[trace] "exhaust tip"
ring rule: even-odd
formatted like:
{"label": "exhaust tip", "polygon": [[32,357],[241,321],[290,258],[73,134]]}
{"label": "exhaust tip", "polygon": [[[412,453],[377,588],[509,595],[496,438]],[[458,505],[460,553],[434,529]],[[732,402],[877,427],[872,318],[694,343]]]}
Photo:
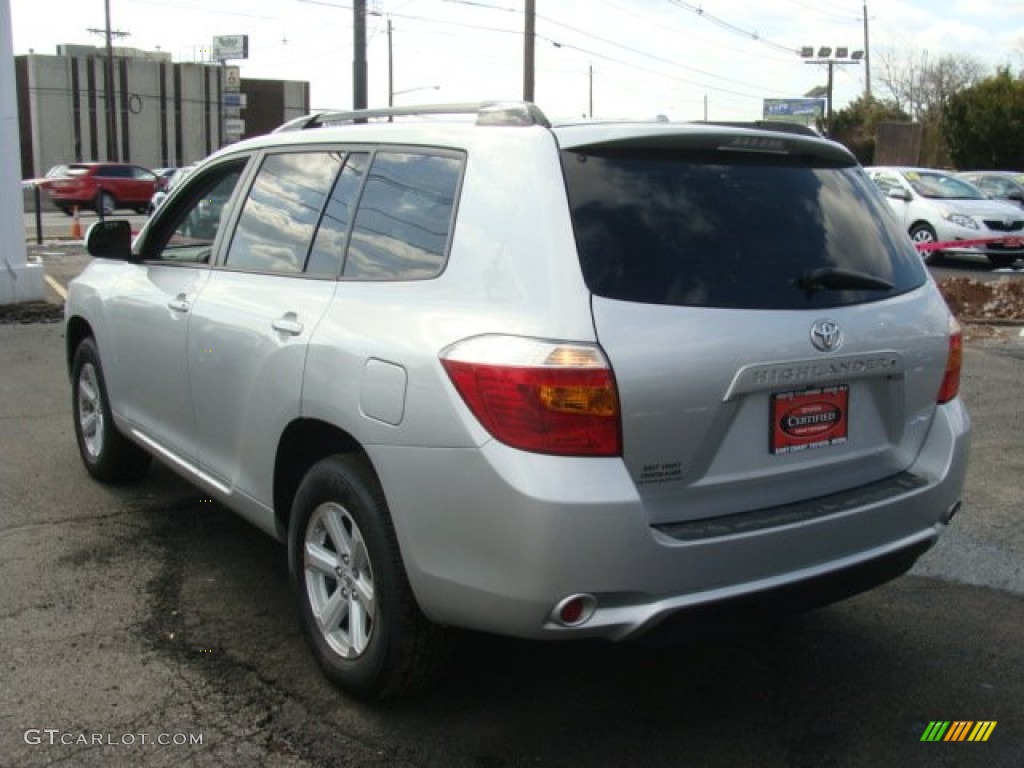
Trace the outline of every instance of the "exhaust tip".
{"label": "exhaust tip", "polygon": [[565,627],[577,627],[587,622],[594,614],[597,604],[596,598],[588,594],[575,594],[562,599],[557,603],[551,614],[551,619],[556,623]]}

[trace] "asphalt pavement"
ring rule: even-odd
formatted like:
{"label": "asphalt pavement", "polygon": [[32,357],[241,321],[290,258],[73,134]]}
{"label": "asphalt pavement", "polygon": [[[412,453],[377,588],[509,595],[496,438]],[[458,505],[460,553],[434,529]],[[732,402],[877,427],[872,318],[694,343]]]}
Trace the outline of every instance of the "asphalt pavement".
{"label": "asphalt pavement", "polygon": [[[448,676],[436,690],[406,701],[370,707],[345,698],[323,679],[303,645],[288,584],[285,549],[157,465],[140,484],[113,488],[91,482],[79,463],[72,428],[61,324],[0,325],[0,758],[0,766],[394,766],[452,768],[608,766],[750,766],[777,768],[861,766],[974,766],[1018,768],[1024,764],[1024,496],[1024,336],[968,345],[962,387],[976,426],[964,508],[940,543],[909,575],[872,592],[805,616],[708,633],[672,645],[523,642],[467,633]],[[996,722],[987,742],[930,742],[920,740],[932,721]],[[60,276],[79,270],[80,251],[46,257],[47,271]]]}

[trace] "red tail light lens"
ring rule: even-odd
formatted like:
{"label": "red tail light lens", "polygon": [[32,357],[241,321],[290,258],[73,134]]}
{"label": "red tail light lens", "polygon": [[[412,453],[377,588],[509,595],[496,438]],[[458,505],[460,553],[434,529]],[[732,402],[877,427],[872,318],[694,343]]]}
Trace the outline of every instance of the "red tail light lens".
{"label": "red tail light lens", "polygon": [[442,352],[441,362],[458,392],[477,419],[496,439],[513,447],[537,453],[578,456],[616,456],[621,454],[621,434],[617,391],[611,369],[597,346],[561,343],[507,336],[480,336],[457,343]]}
{"label": "red tail light lens", "polygon": [[947,358],[945,374],[936,401],[941,404],[951,401],[959,394],[963,354],[963,339],[961,327],[954,317],[950,316],[950,324],[949,349]]}

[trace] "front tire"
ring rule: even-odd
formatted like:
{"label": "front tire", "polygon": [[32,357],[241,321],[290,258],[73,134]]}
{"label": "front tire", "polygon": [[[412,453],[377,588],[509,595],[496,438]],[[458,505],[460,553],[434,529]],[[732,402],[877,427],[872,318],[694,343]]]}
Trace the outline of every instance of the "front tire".
{"label": "front tire", "polygon": [[321,460],[305,475],[294,500],[289,531],[289,563],[304,635],[321,669],[330,680],[351,696],[365,700],[389,698],[427,687],[438,679],[448,659],[451,642],[450,632],[428,621],[419,609],[408,582],[383,492],[367,460],[355,455],[336,455]]}
{"label": "front tire", "polygon": [[116,428],[112,415],[104,377],[95,341],[91,337],[83,340],[76,349],[72,366],[72,402],[75,432],[81,458],[86,469],[93,478],[105,483],[118,483],[136,479],[147,471],[152,458],[140,448],[126,439]]}
{"label": "front tire", "polygon": [[[909,229],[909,234],[915,245],[920,244],[931,244],[937,242],[937,236],[935,231],[928,223],[917,223]],[[932,265],[939,263],[942,259],[942,251],[932,250],[921,252],[922,258],[925,264]]]}

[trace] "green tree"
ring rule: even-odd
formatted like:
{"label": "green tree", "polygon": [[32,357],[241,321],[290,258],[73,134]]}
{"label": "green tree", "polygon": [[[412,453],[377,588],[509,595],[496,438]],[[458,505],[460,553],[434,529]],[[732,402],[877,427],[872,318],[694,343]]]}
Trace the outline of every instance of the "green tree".
{"label": "green tree", "polygon": [[961,169],[984,169],[1024,170],[1024,80],[1012,77],[1008,68],[1001,68],[995,75],[952,95],[943,107],[943,132],[954,164]]}
{"label": "green tree", "polygon": [[874,161],[877,125],[882,122],[907,122],[911,118],[892,100],[881,100],[866,96],[861,96],[842,109],[833,114],[832,138],[845,145],[857,158],[862,165],[871,165]]}

